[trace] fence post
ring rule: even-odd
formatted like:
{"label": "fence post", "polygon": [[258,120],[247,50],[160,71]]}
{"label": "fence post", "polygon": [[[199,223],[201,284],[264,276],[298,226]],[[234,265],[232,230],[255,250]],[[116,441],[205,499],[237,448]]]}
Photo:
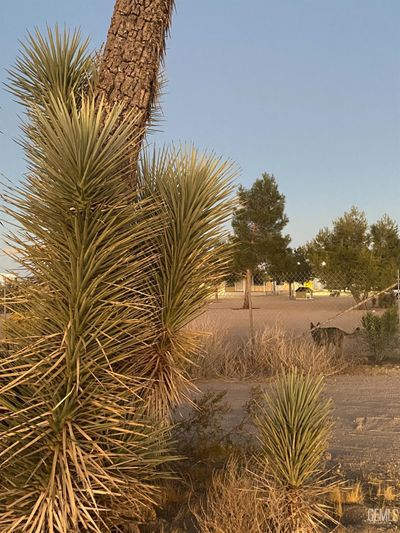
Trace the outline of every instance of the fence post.
{"label": "fence post", "polygon": [[253,278],[250,270],[248,269],[247,268],[246,275],[246,283],[249,288],[248,296],[248,300],[249,308],[248,306],[249,316],[249,324],[250,340],[252,346],[254,334],[253,310],[252,301],[252,286]]}

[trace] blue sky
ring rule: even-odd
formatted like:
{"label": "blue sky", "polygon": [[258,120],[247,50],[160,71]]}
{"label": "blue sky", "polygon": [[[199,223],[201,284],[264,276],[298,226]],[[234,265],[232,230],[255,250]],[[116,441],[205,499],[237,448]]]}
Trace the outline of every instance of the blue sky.
{"label": "blue sky", "polygon": [[[296,245],[313,237],[319,228],[326,225],[354,204],[365,210],[371,222],[386,212],[400,223],[400,1],[393,0],[178,0],[168,47],[166,70],[168,82],[163,99],[164,120],[159,127],[163,130],[149,138],[159,144],[172,141],[187,141],[236,161],[242,172],[238,181],[248,186],[264,171],[274,173],[287,200],[288,229]],[[15,61],[19,40],[36,25],[64,23],[71,27],[80,26],[84,35],[91,35],[93,46],[98,47],[105,39],[113,6],[113,0],[19,0],[2,4],[2,28],[0,34],[0,80],[6,80],[5,69]],[[20,149],[13,140],[18,134],[19,109],[4,89],[0,90],[0,171],[16,183],[23,175],[25,163]],[[0,256],[0,271],[4,262]]]}

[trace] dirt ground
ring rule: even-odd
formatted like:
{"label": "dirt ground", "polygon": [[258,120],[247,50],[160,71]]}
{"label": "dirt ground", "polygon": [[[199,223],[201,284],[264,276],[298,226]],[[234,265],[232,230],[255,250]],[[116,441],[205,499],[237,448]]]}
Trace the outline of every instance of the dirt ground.
{"label": "dirt ground", "polygon": [[[339,467],[363,476],[367,473],[377,473],[392,474],[399,478],[400,458],[400,368],[393,368],[382,370],[371,369],[367,372],[359,371],[353,374],[332,376],[326,379],[325,394],[333,399],[333,416],[335,424],[329,451],[332,462]],[[253,387],[269,387],[265,382],[237,382],[214,380],[209,382],[201,381],[197,383],[200,393],[211,391],[215,392],[226,391],[225,401],[230,405],[231,411],[224,422],[228,428],[236,426],[242,418],[244,413],[243,407],[251,397]]]}
{"label": "dirt ground", "polygon": [[[333,411],[334,427],[327,457],[327,466],[332,469],[334,475],[346,480],[361,481],[370,487],[376,486],[379,480],[397,487],[400,475],[400,366],[387,368],[376,368],[360,369],[351,374],[334,376],[326,379],[325,394],[333,399]],[[244,405],[252,396],[254,387],[268,389],[271,385],[265,382],[237,382],[216,380],[197,382],[199,393],[227,391],[224,399],[229,405],[231,409],[223,421],[223,425],[228,431],[236,427],[244,417]],[[400,509],[400,502],[397,498],[391,503],[373,503],[366,501],[351,507],[347,507],[342,519],[346,531],[367,533],[386,531],[400,531],[400,519],[393,523],[378,524],[369,522],[370,507],[379,509],[389,507]],[[252,442],[256,438],[254,426],[250,425],[244,428],[244,437]]]}
{"label": "dirt ground", "polygon": [[[395,365],[378,367],[364,365],[358,370],[352,370],[348,373],[326,378],[326,394],[333,399],[335,427],[330,450],[333,460],[350,468],[370,471],[381,468],[397,472],[396,478],[400,478],[400,367]],[[311,322],[323,322],[353,306],[355,301],[349,296],[334,298],[327,296],[317,296],[311,300],[290,300],[287,295],[271,296],[253,296],[255,329],[260,330],[278,323],[289,333],[297,335],[309,330]],[[212,326],[214,332],[219,330],[230,337],[248,335],[249,331],[248,311],[240,309],[243,302],[242,297],[220,299],[210,303],[206,311],[199,320]],[[250,397],[252,387],[261,383],[212,381],[199,383],[199,387],[202,391],[209,390],[227,390],[226,399],[233,409],[226,422],[232,425],[238,422],[243,413],[243,406]],[[353,310],[332,320],[328,325],[336,326],[347,332],[351,332],[360,325],[365,310]],[[357,351],[361,341],[355,337],[348,337],[345,346],[345,354],[350,356]]]}
{"label": "dirt ground", "polygon": [[[327,378],[325,384],[325,394],[333,400],[334,427],[328,454],[328,464],[347,479],[399,481],[400,475],[400,365],[395,365],[376,367],[364,364],[350,370],[346,373]],[[334,316],[354,306],[354,298],[347,296],[336,298],[326,296],[317,296],[312,300],[290,300],[287,295],[271,296],[257,295],[253,297],[255,330],[260,330],[278,324],[290,334],[299,335],[310,330],[310,322],[323,322],[334,317],[327,325],[338,327],[349,333],[359,326],[365,310],[354,310],[337,317]],[[249,335],[249,320],[248,311],[240,309],[244,299],[240,296],[211,301],[206,311],[198,320],[203,323],[202,327],[209,325],[212,329],[232,338]],[[200,393],[211,391],[217,392],[226,391],[225,400],[231,409],[222,423],[228,429],[234,428],[243,418],[245,404],[251,398],[253,387],[269,388],[269,381],[255,382],[213,380],[196,382]],[[356,531],[381,531],[374,523],[371,530],[366,524],[367,509],[361,506],[358,510]],[[361,341],[355,337],[348,337],[345,343],[345,355],[365,355],[363,347],[358,354]],[[244,438],[255,439],[255,427],[249,426]],[[400,524],[389,531],[400,531]]]}
{"label": "dirt ground", "polygon": [[[353,306],[355,302],[351,296],[341,296],[337,298],[326,296],[317,296],[311,300],[291,300],[286,294],[276,296],[253,295],[253,313],[255,329],[260,330],[278,323],[287,331],[296,335],[302,333],[310,328],[310,322],[323,322]],[[243,302],[243,296],[235,296],[211,301],[203,314],[198,320],[212,323],[214,327],[234,336],[244,336],[249,334],[249,311],[241,309]],[[350,333],[359,325],[365,310],[354,310],[334,319],[328,325],[338,327]]]}

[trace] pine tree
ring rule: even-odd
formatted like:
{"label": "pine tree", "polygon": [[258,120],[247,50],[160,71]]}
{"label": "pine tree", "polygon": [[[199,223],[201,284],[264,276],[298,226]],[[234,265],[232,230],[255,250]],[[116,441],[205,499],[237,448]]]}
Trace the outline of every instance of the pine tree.
{"label": "pine tree", "polygon": [[290,241],[290,236],[281,234],[288,222],[285,212],[285,196],[279,192],[275,177],[267,173],[263,173],[261,178],[257,179],[250,189],[239,187],[238,198],[239,207],[234,212],[232,224],[234,235],[232,240],[235,245],[234,258],[234,266],[236,271],[246,275],[245,296],[243,308],[248,309],[252,275],[256,268],[266,271],[279,268],[287,254],[287,248]]}

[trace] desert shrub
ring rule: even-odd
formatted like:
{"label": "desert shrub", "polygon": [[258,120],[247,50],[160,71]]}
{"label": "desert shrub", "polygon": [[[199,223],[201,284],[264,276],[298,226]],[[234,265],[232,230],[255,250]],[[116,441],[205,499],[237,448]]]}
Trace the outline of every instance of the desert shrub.
{"label": "desert shrub", "polygon": [[381,308],[391,308],[395,305],[396,301],[396,296],[393,291],[391,291],[379,295],[378,298],[378,306]]}
{"label": "desert shrub", "polygon": [[194,399],[192,405],[184,410],[187,412],[175,416],[176,423],[172,431],[172,438],[176,445],[177,453],[184,458],[180,463],[179,468],[184,468],[190,464],[191,473],[196,475],[196,483],[208,483],[213,470],[223,467],[233,452],[239,455],[248,453],[251,449],[247,433],[244,439],[246,423],[250,421],[250,417],[245,412],[242,418],[230,428],[224,424],[224,420],[228,419],[232,408],[225,400],[226,391],[220,392],[207,392]]}
{"label": "desert shrub", "polygon": [[174,426],[172,430],[172,439],[175,444],[175,451],[182,459],[178,462],[173,464],[174,478],[162,482],[162,488],[160,504],[156,511],[154,520],[147,520],[146,526],[142,526],[144,532],[155,533],[178,531],[195,531],[195,515],[202,512],[199,508],[199,502],[204,500],[208,491],[213,484],[214,476],[221,476],[233,455],[239,461],[251,456],[254,439],[249,443],[248,434],[244,428],[245,422],[251,418],[247,414],[232,427],[223,423],[229,418],[231,408],[225,400],[225,391],[220,392],[207,392],[194,399],[193,404],[180,407],[174,414]]}
{"label": "desert shrub", "polygon": [[322,377],[317,378],[308,374],[303,374],[294,369],[279,378],[270,393],[265,393],[256,418],[261,449],[257,459],[259,484],[264,488],[265,500],[268,509],[268,520],[274,531],[284,533],[319,531],[323,528],[324,522],[332,520],[328,494],[332,489],[332,482],[328,481],[322,465],[324,453],[326,452],[332,425],[331,418],[331,401],[322,397]]}
{"label": "desert shrub", "polygon": [[398,313],[396,308],[392,307],[384,312],[381,316],[371,312],[367,312],[362,318],[363,335],[369,350],[371,359],[377,363],[382,362],[397,345],[400,327],[399,326]]}
{"label": "desert shrub", "polygon": [[274,376],[282,372],[295,368],[301,371],[310,372],[317,375],[332,375],[344,369],[346,364],[344,358],[338,354],[332,347],[318,346],[306,337],[295,338],[287,336],[282,328],[277,325],[260,332],[256,332],[252,340],[244,339],[231,340],[226,331],[217,329],[209,322],[204,322],[198,327],[203,328],[202,346],[192,370],[193,377],[202,378],[221,377],[235,379],[247,379]]}

